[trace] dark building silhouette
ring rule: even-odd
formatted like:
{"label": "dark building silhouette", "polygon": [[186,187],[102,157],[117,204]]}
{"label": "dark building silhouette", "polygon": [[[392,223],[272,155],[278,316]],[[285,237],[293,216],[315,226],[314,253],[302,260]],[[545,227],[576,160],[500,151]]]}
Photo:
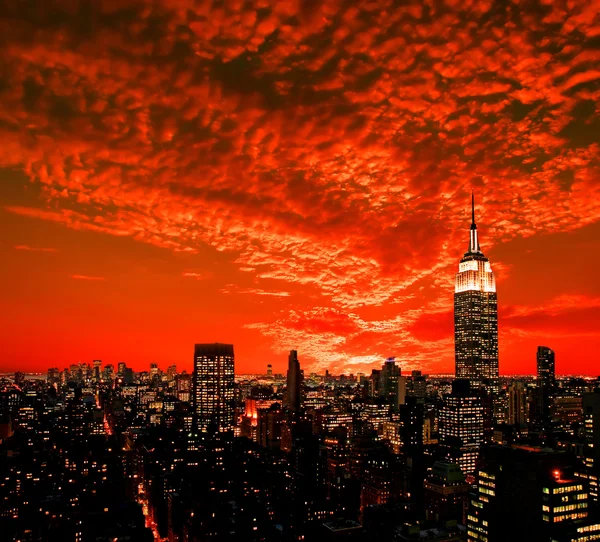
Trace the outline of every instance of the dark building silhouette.
{"label": "dark building silhouette", "polygon": [[555,354],[553,350],[545,346],[538,346],[536,358],[537,364],[537,393],[535,397],[535,416],[534,421],[544,425],[549,425],[551,418],[551,397],[555,389]]}
{"label": "dark building silhouette", "polygon": [[587,393],[583,394],[583,410],[584,432],[583,465],[577,474],[581,478],[586,480],[589,484],[590,498],[593,505],[597,511],[599,496],[600,464],[600,390],[596,389],[594,393]]}
{"label": "dark building silhouette", "polygon": [[378,395],[386,400],[386,402],[391,405],[396,406],[398,402],[398,385],[401,372],[400,367],[396,365],[395,358],[387,358],[382,367],[380,373],[379,385],[380,387]]}
{"label": "dark building silhouette", "polygon": [[551,540],[588,516],[588,492],[587,483],[575,477],[572,465],[572,457],[564,452],[556,452],[542,447],[514,446],[489,446],[483,468],[478,469],[475,489],[470,499],[467,517],[467,541],[477,541],[486,540],[490,542],[511,540],[544,541]]}
{"label": "dark building silhouette", "polygon": [[513,381],[508,387],[508,413],[507,422],[511,425],[522,425],[526,423],[527,419],[527,397],[525,385],[522,381]]}
{"label": "dark building silhouette", "polygon": [[301,404],[301,388],[303,377],[296,350],[291,350],[289,356],[287,376],[286,399],[285,403],[289,411],[294,412],[298,412]]}
{"label": "dark building silhouette", "polygon": [[211,344],[196,344],[194,356],[193,391],[193,407],[198,429],[202,432],[223,432],[233,430],[234,424],[234,350],[231,344],[215,343]]}
{"label": "dark building silhouette", "polygon": [[445,461],[436,461],[424,482],[424,493],[425,515],[427,520],[443,523],[453,521],[463,524],[465,523],[468,497],[471,486],[465,481],[465,477],[461,469],[457,464]]}
{"label": "dark building silhouette", "polygon": [[456,377],[470,380],[473,387],[485,386],[491,392],[498,392],[498,331],[497,300],[495,279],[489,261],[482,252],[479,245],[477,227],[475,222],[474,199],[472,195],[472,218],[469,248],[460,261],[459,271],[456,275],[454,302],[455,332],[455,355]]}
{"label": "dark building silhouette", "polygon": [[555,354],[553,350],[545,346],[538,346],[537,351],[537,378],[538,386],[553,388],[555,385]]}

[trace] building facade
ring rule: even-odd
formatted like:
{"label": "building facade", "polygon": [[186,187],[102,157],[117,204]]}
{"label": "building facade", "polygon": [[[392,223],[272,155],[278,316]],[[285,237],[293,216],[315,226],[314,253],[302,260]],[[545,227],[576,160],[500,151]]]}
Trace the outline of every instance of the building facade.
{"label": "building facade", "polygon": [[223,432],[232,431],[234,427],[234,350],[231,344],[215,343],[211,344],[196,344],[194,356],[193,391],[193,408],[198,430],[202,432]]}
{"label": "building facade", "polygon": [[456,380],[453,384],[453,392],[445,396],[439,415],[439,427],[440,443],[448,460],[459,465],[465,475],[471,474],[475,471],[480,450],[484,437],[484,409],[480,397],[472,393],[466,380]]}

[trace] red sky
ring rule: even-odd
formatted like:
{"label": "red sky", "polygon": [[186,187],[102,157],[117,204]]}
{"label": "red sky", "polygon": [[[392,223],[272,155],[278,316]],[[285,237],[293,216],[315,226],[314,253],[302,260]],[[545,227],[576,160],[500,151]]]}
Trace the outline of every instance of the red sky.
{"label": "red sky", "polygon": [[287,350],[295,348],[306,371],[366,372],[394,354],[405,369],[453,372],[453,275],[468,244],[470,191],[475,189],[481,244],[498,278],[501,374],[533,372],[537,344],[555,348],[558,373],[598,373],[600,345],[600,2],[591,0],[360,2],[328,0],[199,2],[195,0],[117,1],[46,0],[27,10],[16,1],[2,4],[0,14],[0,371],[37,370],[95,359],[144,368],[152,361],[190,369],[194,342],[233,342],[238,372],[285,370]]}

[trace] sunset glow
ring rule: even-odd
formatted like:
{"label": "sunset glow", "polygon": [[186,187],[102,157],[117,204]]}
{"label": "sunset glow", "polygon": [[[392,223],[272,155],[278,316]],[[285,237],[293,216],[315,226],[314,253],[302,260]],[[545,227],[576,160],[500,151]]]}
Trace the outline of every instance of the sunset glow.
{"label": "sunset glow", "polygon": [[493,2],[489,0],[396,2],[288,1],[105,0],[94,2],[44,0],[35,11],[10,1],[0,8],[0,232],[0,371],[40,371],[96,359],[146,370],[150,362],[191,370],[194,343],[234,343],[236,373],[286,372],[289,350],[297,350],[304,372],[366,373],[393,355],[403,370],[420,369],[425,373],[454,373],[453,297],[459,261],[470,245],[471,194],[474,190],[479,243],[490,264],[478,271],[497,292],[500,374],[535,373],[537,345],[547,345],[556,352],[556,373],[598,374],[600,358],[600,1]]}

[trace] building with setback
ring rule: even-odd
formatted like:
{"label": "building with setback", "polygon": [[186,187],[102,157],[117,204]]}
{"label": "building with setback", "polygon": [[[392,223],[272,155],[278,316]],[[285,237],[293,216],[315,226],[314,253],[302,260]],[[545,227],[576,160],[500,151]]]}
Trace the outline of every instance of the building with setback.
{"label": "building with setback", "polygon": [[479,245],[477,227],[475,221],[474,196],[472,196],[472,218],[469,248],[459,263],[459,271],[456,275],[454,302],[455,336],[455,359],[456,377],[470,380],[473,387],[485,386],[488,391],[498,392],[498,327],[497,302],[495,278],[489,261],[482,252]]}
{"label": "building with setback", "polygon": [[193,391],[193,407],[197,429],[202,432],[223,432],[232,431],[234,427],[234,350],[231,344],[214,343],[210,344],[196,344],[194,356]]}

